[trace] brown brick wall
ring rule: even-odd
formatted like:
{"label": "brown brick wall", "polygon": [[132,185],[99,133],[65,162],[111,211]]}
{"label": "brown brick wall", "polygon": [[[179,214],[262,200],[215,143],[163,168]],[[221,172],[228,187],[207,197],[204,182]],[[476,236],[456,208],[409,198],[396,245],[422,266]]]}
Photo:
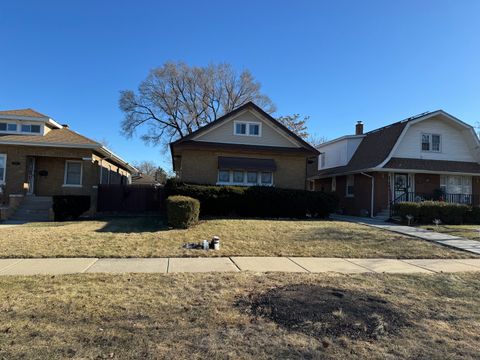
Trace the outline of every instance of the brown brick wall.
{"label": "brown brick wall", "polygon": [[[346,176],[336,176],[336,189],[335,193],[339,199],[339,205],[342,213],[350,215],[359,215],[364,214],[368,211],[370,214],[371,206],[371,179],[365,175],[359,174],[355,174],[354,187],[354,197],[346,196]],[[378,172],[367,174],[373,175],[375,180],[374,215],[379,212],[388,208],[388,174]],[[332,178],[316,179],[315,188],[316,191],[331,191]]]}
{"label": "brown brick wall", "polygon": [[[11,194],[24,194],[25,190],[23,185],[27,180],[27,157],[35,157],[36,165],[35,175],[34,194],[41,196],[62,195],[90,195],[93,186],[99,184],[100,174],[100,168],[98,162],[99,158],[88,149],[77,149],[45,147],[35,147],[7,145],[0,145],[0,154],[7,154],[6,181],[4,200]],[[82,183],[82,187],[64,187],[65,160],[77,160],[82,161],[83,170]],[[119,169],[119,175],[128,175],[127,171],[123,169]],[[117,166],[112,164],[112,172],[117,173]],[[82,160],[82,158],[92,158],[92,160]],[[103,160],[104,165],[110,162]],[[40,172],[47,175],[40,176]]]}
{"label": "brown brick wall", "polygon": [[440,175],[432,174],[426,174],[417,173],[415,176],[415,192],[418,194],[433,194],[436,189],[437,191],[440,187]]}
{"label": "brown brick wall", "polygon": [[263,158],[274,159],[276,163],[277,168],[273,175],[273,181],[275,186],[281,188],[306,189],[306,163],[307,157],[304,155],[285,155],[262,153],[261,155],[249,152],[235,151],[237,152],[227,151],[193,150],[184,149],[182,153],[180,177],[182,181],[201,184],[216,184],[218,173],[218,157],[222,156]]}

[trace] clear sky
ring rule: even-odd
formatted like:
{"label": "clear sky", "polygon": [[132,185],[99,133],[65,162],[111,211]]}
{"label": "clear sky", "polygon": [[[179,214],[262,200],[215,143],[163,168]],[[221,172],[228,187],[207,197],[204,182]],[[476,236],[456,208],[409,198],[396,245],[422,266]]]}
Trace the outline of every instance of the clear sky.
{"label": "clear sky", "polygon": [[138,139],[125,139],[119,132],[122,114],[118,108],[119,90],[135,89],[151,69],[169,60],[185,62],[192,65],[205,65],[211,62],[229,62],[238,70],[248,68],[261,83],[263,90],[277,105],[277,115],[297,113],[311,116],[310,131],[330,139],[353,132],[355,120],[363,120],[368,130],[426,111],[443,109],[470,124],[480,121],[480,0],[350,1],[264,1],[143,1],[97,1],[83,0],[43,1],[3,0],[0,4],[0,109],[32,107],[62,123],[69,123],[72,129],[97,140],[106,139],[112,149],[128,161],[152,160],[168,168],[170,164],[169,154],[145,145]]}

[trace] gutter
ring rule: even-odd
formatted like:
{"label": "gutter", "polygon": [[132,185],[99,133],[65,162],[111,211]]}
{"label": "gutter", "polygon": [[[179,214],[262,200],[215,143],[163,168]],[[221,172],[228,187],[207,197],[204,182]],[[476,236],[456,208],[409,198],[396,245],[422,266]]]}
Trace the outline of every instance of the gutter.
{"label": "gutter", "polygon": [[374,208],[374,193],[375,187],[374,176],[369,175],[363,172],[359,173],[371,179],[371,201],[370,208],[371,206],[370,213],[370,217],[373,218]]}

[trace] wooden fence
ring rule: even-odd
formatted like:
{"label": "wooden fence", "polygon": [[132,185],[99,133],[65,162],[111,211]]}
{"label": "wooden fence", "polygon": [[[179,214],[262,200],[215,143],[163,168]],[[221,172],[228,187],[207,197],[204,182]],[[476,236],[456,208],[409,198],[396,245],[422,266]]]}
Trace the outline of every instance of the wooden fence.
{"label": "wooden fence", "polygon": [[124,184],[107,184],[98,186],[97,211],[102,212],[118,212],[133,213],[156,212],[162,213],[164,209],[164,188],[160,186],[145,184],[132,184],[128,185]]}

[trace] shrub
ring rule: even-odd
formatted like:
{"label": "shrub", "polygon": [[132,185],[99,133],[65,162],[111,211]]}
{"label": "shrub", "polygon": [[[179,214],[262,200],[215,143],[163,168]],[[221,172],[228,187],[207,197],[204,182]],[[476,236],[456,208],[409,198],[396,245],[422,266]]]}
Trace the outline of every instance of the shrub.
{"label": "shrub", "polygon": [[439,219],[446,224],[461,224],[468,219],[467,215],[471,210],[467,205],[457,204],[435,201],[426,201],[418,203],[408,202],[404,202],[395,204],[394,209],[397,215],[401,217],[403,221],[406,221],[406,215],[412,215],[418,223],[431,224],[434,219]]}
{"label": "shrub", "polygon": [[260,186],[246,187],[195,185],[181,183],[169,180],[165,188],[167,195],[181,195],[193,197],[199,200],[201,204],[201,216],[226,216],[235,215],[247,217],[304,218],[308,214],[317,217],[327,217],[331,213],[337,210],[338,200],[334,195],[320,192],[313,192],[302,190],[294,190]]}
{"label": "shrub", "polygon": [[183,228],[185,229],[198,222],[200,210],[200,202],[196,199],[190,197],[177,195],[168,197],[166,202],[167,208],[167,212],[168,222],[172,227],[177,228]]}
{"label": "shrub", "polygon": [[54,217],[55,221],[60,221],[73,220],[77,219],[84,213],[89,210],[90,206],[90,196],[70,195],[58,195],[53,197],[53,205]]}

